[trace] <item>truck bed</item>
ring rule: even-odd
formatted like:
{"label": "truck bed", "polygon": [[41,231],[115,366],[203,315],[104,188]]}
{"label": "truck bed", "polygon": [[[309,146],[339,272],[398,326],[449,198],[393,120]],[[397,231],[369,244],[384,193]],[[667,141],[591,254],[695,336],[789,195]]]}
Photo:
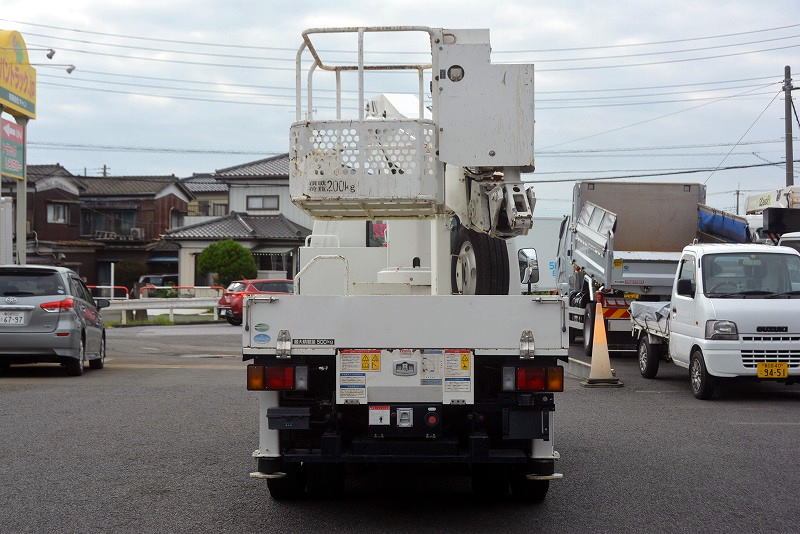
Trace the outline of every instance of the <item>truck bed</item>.
{"label": "truck bed", "polygon": [[[245,358],[261,355],[274,355],[280,331],[287,330],[292,340],[292,354],[333,355],[341,348],[472,349],[476,356],[498,354],[509,355],[520,354],[520,336],[526,329],[534,333],[534,356],[566,357],[567,340],[564,319],[564,300],[557,296],[476,295],[433,296],[301,296],[259,296],[247,299],[243,337],[243,353]],[[553,312],[555,306],[561,313]]]}

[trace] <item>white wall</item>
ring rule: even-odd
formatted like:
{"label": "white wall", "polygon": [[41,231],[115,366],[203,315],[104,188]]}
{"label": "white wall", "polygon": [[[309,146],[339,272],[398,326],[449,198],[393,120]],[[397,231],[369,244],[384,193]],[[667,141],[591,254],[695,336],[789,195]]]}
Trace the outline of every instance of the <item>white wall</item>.
{"label": "white wall", "polygon": [[[229,211],[245,212],[251,215],[276,215],[281,213],[293,222],[309,229],[313,228],[313,219],[293,204],[290,197],[288,184],[262,184],[243,184],[229,183]],[[266,195],[277,195],[279,199],[279,210],[247,210],[246,196],[264,196]]]}

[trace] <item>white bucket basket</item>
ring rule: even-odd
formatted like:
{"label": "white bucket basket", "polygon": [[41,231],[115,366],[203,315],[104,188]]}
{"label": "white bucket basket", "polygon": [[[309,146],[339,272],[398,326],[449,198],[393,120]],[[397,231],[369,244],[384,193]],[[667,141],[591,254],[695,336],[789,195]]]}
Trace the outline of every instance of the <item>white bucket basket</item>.
{"label": "white bucket basket", "polygon": [[437,137],[434,123],[429,120],[329,120],[297,122],[290,129],[290,191],[293,202],[315,218],[424,218],[435,215],[444,200],[443,174],[437,158]]}

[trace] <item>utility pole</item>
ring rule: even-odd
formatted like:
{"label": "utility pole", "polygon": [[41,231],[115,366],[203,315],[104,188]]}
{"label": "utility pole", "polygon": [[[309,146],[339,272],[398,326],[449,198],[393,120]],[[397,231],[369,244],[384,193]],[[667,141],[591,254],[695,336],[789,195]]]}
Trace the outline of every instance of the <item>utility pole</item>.
{"label": "utility pole", "polygon": [[736,197],[736,214],[739,215],[740,201],[740,184],[741,183],[737,184]]}
{"label": "utility pole", "polygon": [[786,187],[794,185],[793,162],[792,120],[792,90],[791,67],[787,65],[784,70],[785,75],[783,88],[785,95],[785,139],[786,161]]}
{"label": "utility pole", "polygon": [[[108,175],[108,168],[106,164],[104,164],[102,168],[102,175],[103,177],[107,177]],[[789,127],[791,128],[791,123]]]}

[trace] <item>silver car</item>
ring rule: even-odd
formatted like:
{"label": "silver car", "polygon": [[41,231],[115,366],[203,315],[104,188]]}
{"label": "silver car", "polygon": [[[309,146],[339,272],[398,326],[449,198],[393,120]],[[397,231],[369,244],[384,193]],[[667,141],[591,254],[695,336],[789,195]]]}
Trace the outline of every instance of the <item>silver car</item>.
{"label": "silver car", "polygon": [[39,266],[0,265],[0,371],[7,369],[11,364],[24,364],[40,362],[60,363],[65,366],[67,374],[77,376],[83,374],[86,362],[93,369],[101,369],[104,365],[106,350],[104,324],[99,310],[110,305],[109,301],[104,299],[94,299],[84,283],[74,271],[63,267]]}

